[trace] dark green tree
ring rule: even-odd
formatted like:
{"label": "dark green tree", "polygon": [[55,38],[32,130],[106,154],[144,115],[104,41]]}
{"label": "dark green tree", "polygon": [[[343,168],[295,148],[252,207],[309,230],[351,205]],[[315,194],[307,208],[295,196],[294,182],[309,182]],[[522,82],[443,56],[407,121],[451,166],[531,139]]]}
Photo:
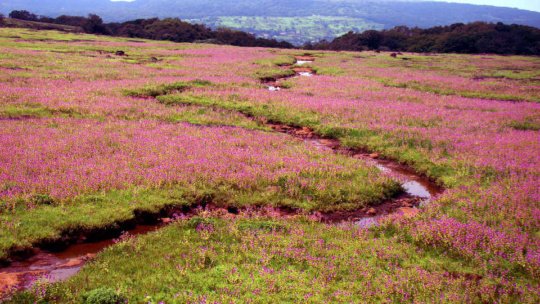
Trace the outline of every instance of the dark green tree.
{"label": "dark green tree", "polygon": [[102,18],[97,15],[93,14],[89,14],[87,19],[85,23],[82,26],[83,30],[87,33],[96,34],[102,34],[106,35],[110,34],[110,32],[108,28],[104,25]]}

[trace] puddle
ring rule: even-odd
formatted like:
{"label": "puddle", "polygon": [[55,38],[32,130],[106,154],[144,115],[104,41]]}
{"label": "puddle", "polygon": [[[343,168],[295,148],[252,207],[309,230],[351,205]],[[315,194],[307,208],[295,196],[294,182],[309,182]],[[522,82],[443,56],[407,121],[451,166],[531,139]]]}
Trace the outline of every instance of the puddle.
{"label": "puddle", "polygon": [[280,87],[276,86],[268,86],[268,90],[271,91],[280,91],[281,89]]}
{"label": "puddle", "polygon": [[300,66],[310,64],[314,62],[315,61],[309,60],[298,60],[295,62],[297,63],[295,64]]}
{"label": "puddle", "polygon": [[[14,262],[8,267],[0,269],[0,300],[11,292],[16,290],[29,289],[37,281],[43,278],[49,282],[56,282],[65,280],[73,276],[83,267],[85,263],[93,259],[101,251],[115,243],[115,238],[100,241],[87,243],[80,243],[69,246],[66,250],[59,252],[52,252],[39,249],[36,249],[34,255],[23,261],[18,261]],[[139,225],[132,229],[125,232],[133,236],[145,234],[159,229],[162,225]]]}

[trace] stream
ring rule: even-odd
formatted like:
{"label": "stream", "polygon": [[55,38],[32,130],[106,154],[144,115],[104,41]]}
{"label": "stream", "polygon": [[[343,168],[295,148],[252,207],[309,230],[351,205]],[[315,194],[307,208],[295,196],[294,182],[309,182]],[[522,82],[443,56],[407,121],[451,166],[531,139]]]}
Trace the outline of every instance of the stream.
{"label": "stream", "polygon": [[[341,212],[321,215],[321,221],[331,223],[348,221],[353,222],[360,227],[367,228],[376,225],[385,215],[398,213],[407,216],[415,216],[419,211],[418,206],[426,204],[444,190],[428,179],[416,173],[412,169],[397,162],[382,158],[376,153],[343,148],[338,140],[322,138],[309,128],[294,127],[275,123],[267,123],[274,131],[288,134],[304,141],[317,149],[329,150],[362,160],[377,167],[385,174],[399,181],[404,189],[405,193],[399,197],[388,201],[376,206],[371,206],[352,212]],[[85,263],[93,259],[100,251],[114,244],[121,235],[121,230],[98,241],[90,242],[82,238],[76,243],[56,252],[49,250],[34,248],[29,258],[13,261],[8,267],[0,268],[0,302],[13,291],[28,289],[39,279],[43,278],[50,282],[56,282],[65,280],[74,275],[83,267]],[[157,219],[156,223],[151,225],[135,225],[130,229],[126,228],[125,233],[132,236],[141,235],[154,231],[171,222],[171,218],[156,215]],[[294,68],[296,77],[310,77],[314,75],[313,70],[307,67],[300,67],[314,62],[314,58],[308,57],[298,57]],[[278,91],[282,89],[279,85],[279,78],[272,84],[265,83],[270,91]]]}

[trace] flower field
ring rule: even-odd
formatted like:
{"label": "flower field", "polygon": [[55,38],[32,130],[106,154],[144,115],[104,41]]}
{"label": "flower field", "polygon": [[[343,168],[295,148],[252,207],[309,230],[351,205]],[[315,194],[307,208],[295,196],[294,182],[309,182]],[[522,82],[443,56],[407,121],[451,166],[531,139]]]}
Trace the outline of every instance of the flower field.
{"label": "flower field", "polygon": [[[43,278],[24,292],[6,280],[0,267],[0,297],[10,295],[12,303],[81,303],[100,293],[113,295],[133,303],[334,302],[433,303],[537,303],[540,299],[540,60],[536,57],[409,54],[392,57],[387,53],[317,52],[174,43],[0,28],[0,260],[8,262],[37,245],[65,238],[70,232],[103,229],[135,218],[139,212],[157,213],[168,207],[195,207],[209,203],[217,209],[192,218],[177,216],[169,226],[141,237],[124,235],[66,282],[49,283]],[[339,143],[348,151],[362,151],[403,164],[445,189],[443,193],[420,207],[415,216],[387,215],[377,227],[363,228],[353,222],[330,223],[318,221],[319,215],[365,210],[401,196],[399,181],[362,158],[318,147],[309,141],[273,131],[270,123],[295,127]],[[299,55],[313,56],[315,60],[304,67],[316,73],[311,77],[295,76],[291,68]],[[281,90],[269,91],[263,81],[274,81]],[[295,216],[283,217],[281,212],[263,212],[258,209],[287,211]],[[220,211],[232,207],[241,209],[238,215]]]}

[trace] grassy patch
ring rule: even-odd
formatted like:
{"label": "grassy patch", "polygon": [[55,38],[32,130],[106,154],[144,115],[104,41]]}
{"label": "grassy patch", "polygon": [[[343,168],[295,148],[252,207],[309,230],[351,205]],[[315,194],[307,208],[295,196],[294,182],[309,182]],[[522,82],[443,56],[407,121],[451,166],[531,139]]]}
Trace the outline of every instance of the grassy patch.
{"label": "grassy patch", "polygon": [[155,97],[175,92],[181,92],[194,87],[203,87],[212,85],[211,82],[203,80],[196,80],[188,82],[177,82],[168,84],[156,85],[150,85],[143,88],[137,89],[129,89],[123,91],[124,95],[132,97],[147,98]]}
{"label": "grassy patch", "polygon": [[0,118],[16,119],[17,118],[33,118],[46,117],[51,115],[52,113],[50,110],[40,105],[40,104],[27,103],[25,104],[10,104],[0,107]]}
{"label": "grassy patch", "polygon": [[344,75],[345,73],[346,72],[342,69],[338,67],[320,67],[314,66],[316,67],[312,67],[314,71],[317,75],[324,75],[335,76]]}
{"label": "grassy patch", "polygon": [[540,129],[540,123],[531,119],[526,119],[528,120],[518,121],[513,121],[508,124],[508,126],[512,128],[517,130],[528,131],[539,131]]}
{"label": "grassy patch", "polygon": [[74,109],[70,108],[62,107],[56,109],[52,109],[36,103],[23,103],[21,104],[8,104],[0,107],[0,118],[9,119],[39,118],[55,116],[66,117],[79,117],[83,115]]}
{"label": "grassy patch", "polygon": [[281,56],[273,57],[273,58],[257,60],[255,63],[261,66],[266,67],[282,66],[293,65],[296,61],[296,60],[293,56],[285,55],[279,55]]}
{"label": "grassy patch", "polygon": [[290,69],[270,68],[264,68],[266,69],[262,69],[258,70],[255,74],[255,77],[262,81],[274,81],[280,78],[284,78],[287,77],[292,76],[296,73],[294,71]]}
{"label": "grassy patch", "polygon": [[423,250],[394,238],[371,234],[353,227],[337,227],[301,220],[288,221],[264,218],[244,218],[229,220],[213,218],[198,218],[178,222],[157,232],[138,238],[130,238],[102,252],[97,259],[86,266],[83,271],[67,282],[46,287],[46,292],[38,298],[29,292],[15,297],[12,303],[32,303],[37,300],[53,303],[80,303],[82,299],[97,295],[113,297],[124,296],[132,303],[169,303],[250,301],[256,298],[259,303],[338,302],[378,302],[390,300],[397,303],[408,302],[411,298],[419,302],[457,302],[463,301],[488,302],[502,299],[506,302],[533,302],[539,295],[514,293],[525,283],[501,285],[501,292],[489,287],[501,283],[468,264],[438,252]]}

